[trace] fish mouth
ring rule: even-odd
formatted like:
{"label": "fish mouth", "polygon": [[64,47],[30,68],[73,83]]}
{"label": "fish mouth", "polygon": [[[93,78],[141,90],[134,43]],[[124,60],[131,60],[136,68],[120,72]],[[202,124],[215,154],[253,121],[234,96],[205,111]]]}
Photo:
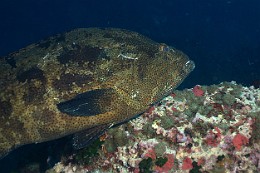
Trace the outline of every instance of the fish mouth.
{"label": "fish mouth", "polygon": [[195,65],[194,61],[190,60],[188,60],[185,64],[183,68],[183,69],[187,74],[191,72],[195,69]]}

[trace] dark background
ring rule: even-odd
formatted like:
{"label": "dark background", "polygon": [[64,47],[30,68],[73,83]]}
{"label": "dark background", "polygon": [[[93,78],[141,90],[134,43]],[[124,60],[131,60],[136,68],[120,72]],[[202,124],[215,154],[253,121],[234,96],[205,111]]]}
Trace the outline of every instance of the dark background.
{"label": "dark background", "polygon": [[223,81],[229,81],[233,80],[245,85],[250,85],[254,81],[260,80],[259,74],[260,60],[260,0],[149,0],[75,0],[71,1],[67,0],[26,0],[22,1],[14,0],[1,0],[0,11],[0,57],[52,35],[80,27],[119,27],[139,32],[149,37],[158,42],[163,42],[173,46],[187,53],[196,63],[196,69],[184,83],[184,87],[191,87],[196,84],[216,84]]}
{"label": "dark background", "polygon": [[[213,84],[217,84],[223,81],[236,81],[241,84],[248,86],[258,82],[259,87],[260,75],[260,0],[145,0],[70,0],[0,0],[0,56],[4,56],[12,52],[52,35],[81,27],[118,27],[136,31],[149,37],[158,42],[163,42],[185,52],[196,64],[196,68],[179,88],[192,87],[197,84],[206,85]],[[10,156],[0,161],[0,167],[7,166],[12,163],[14,169],[17,163],[22,163],[17,157],[18,154],[23,155],[19,158],[29,157],[25,147],[10,154]],[[53,148],[53,144],[40,144],[31,146],[27,149],[37,154],[37,150],[41,150],[46,154],[41,156],[47,160],[48,153],[46,148]],[[35,151],[30,149],[35,148]]]}

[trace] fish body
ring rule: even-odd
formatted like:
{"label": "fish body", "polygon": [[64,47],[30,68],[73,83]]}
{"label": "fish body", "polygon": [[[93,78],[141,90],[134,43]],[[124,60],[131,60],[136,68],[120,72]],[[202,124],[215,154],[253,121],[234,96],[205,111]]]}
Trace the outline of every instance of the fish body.
{"label": "fish body", "polygon": [[108,128],[114,125],[128,120],[148,109],[150,105],[159,100],[180,84],[183,80],[194,68],[194,63],[182,52],[172,47],[155,42],[135,32],[119,29],[80,28],[69,32],[57,35],[28,46],[1,59],[0,62],[0,157],[6,155],[9,151],[26,144],[48,141],[96,127]]}

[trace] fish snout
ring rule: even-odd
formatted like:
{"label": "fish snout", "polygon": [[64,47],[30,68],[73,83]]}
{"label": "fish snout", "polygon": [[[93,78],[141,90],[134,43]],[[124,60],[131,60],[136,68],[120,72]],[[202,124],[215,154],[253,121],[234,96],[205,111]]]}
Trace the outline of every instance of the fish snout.
{"label": "fish snout", "polygon": [[195,65],[194,61],[190,60],[189,60],[184,64],[183,69],[187,74],[194,70],[195,69]]}

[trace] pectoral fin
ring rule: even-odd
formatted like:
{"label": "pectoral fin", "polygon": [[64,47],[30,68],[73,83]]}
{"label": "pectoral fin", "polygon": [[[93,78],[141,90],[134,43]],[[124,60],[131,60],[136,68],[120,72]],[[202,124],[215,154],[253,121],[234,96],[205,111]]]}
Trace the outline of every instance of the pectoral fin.
{"label": "pectoral fin", "polygon": [[98,89],[89,91],[78,95],[72,99],[61,103],[57,104],[58,109],[62,112],[74,116],[91,116],[105,113],[111,110],[111,103],[113,98],[114,100],[115,93],[113,89],[109,88],[110,89]]}

